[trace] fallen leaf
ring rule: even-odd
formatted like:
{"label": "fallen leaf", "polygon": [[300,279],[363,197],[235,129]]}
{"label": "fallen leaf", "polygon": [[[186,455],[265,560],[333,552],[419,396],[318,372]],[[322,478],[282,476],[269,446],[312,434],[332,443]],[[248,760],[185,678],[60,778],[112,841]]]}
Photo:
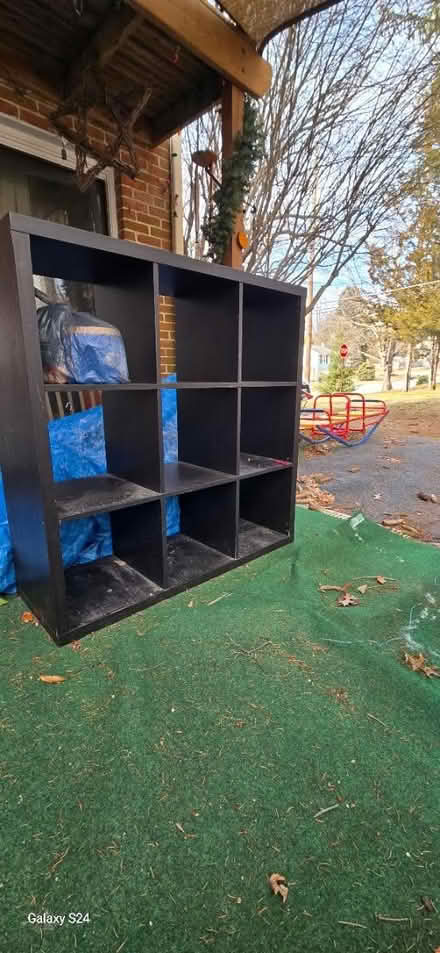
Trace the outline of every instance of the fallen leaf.
{"label": "fallen leaf", "polygon": [[430,493],[430,498],[431,502],[438,504],[438,498],[436,494],[432,493],[431,495]]}
{"label": "fallen leaf", "polygon": [[376,575],[376,580],[380,585],[384,585],[386,582],[386,580],[384,576],[378,575],[377,577]]}
{"label": "fallen leaf", "polygon": [[284,876],[277,873],[273,873],[269,878],[269,884],[272,890],[275,895],[279,894],[282,898],[284,904],[287,900],[288,892],[288,888],[286,879]]}
{"label": "fallen leaf", "polygon": [[440,670],[434,666],[426,665],[425,665],[422,670],[426,677],[430,678],[432,677],[436,677],[440,678]]}
{"label": "fallen leaf", "polygon": [[421,500],[426,502],[430,500],[429,495],[424,492],[421,492],[421,491],[417,493],[417,497]]}
{"label": "fallen leaf", "polygon": [[349,592],[345,592],[339,596],[337,602],[339,606],[345,607],[359,604],[360,600]]}
{"label": "fallen leaf", "polygon": [[399,518],[392,518],[388,519],[388,518],[382,520],[382,525],[386,527],[393,527],[398,526],[401,524],[402,520]]}
{"label": "fallen leaf", "polygon": [[73,651],[80,651],[81,649],[81,643],[79,640],[75,640],[70,643]]}
{"label": "fallen leaf", "polygon": [[178,830],[182,833],[185,833],[183,826],[179,823],[175,823],[177,824],[175,825],[177,829]]}
{"label": "fallen leaf", "polygon": [[375,493],[373,497],[374,500],[381,500],[382,498],[381,494],[379,493]]}
{"label": "fallen leaf", "polygon": [[188,604],[188,608],[193,608],[194,606],[194,600],[191,600]]}
{"label": "fallen leaf", "polygon": [[357,591],[358,591],[363,595],[365,594],[368,588],[368,586],[367,584],[363,584],[358,587],[357,586]]}
{"label": "fallen leaf", "polygon": [[358,465],[348,468],[348,472],[353,472],[351,473],[360,472],[360,466],[356,466]]}
{"label": "fallen leaf", "polygon": [[323,592],[328,591],[343,591],[343,587],[336,585],[320,585],[319,587],[319,591]]}
{"label": "fallen leaf", "polygon": [[57,675],[40,675],[38,679],[44,683],[51,684],[57,684],[61,683],[65,681],[65,677]]}
{"label": "fallen leaf", "polygon": [[440,671],[437,667],[429,665],[422,652],[416,655],[412,655],[405,652],[404,657],[405,664],[414,672],[418,671],[424,674],[427,678],[436,677],[440,677]]}
{"label": "fallen leaf", "polygon": [[38,625],[38,622],[31,611],[24,611],[21,616],[20,618],[21,622],[25,624],[28,623],[33,623],[37,625]]}

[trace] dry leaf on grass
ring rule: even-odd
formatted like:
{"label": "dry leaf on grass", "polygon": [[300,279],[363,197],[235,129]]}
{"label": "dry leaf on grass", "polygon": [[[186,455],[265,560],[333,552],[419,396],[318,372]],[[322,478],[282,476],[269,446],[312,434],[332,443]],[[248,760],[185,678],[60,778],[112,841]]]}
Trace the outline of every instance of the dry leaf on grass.
{"label": "dry leaf on grass", "polygon": [[320,592],[333,591],[339,591],[339,592],[343,591],[343,587],[342,586],[334,585],[321,585],[319,586],[319,590]]}
{"label": "dry leaf on grass", "polygon": [[47,684],[57,684],[61,683],[65,681],[65,677],[57,675],[40,675],[39,680]]}
{"label": "dry leaf on grass", "polygon": [[38,626],[38,622],[31,611],[24,611],[21,616],[20,618],[21,622],[25,624],[28,623],[33,623]]}
{"label": "dry leaf on grass", "polygon": [[183,826],[179,823],[175,823],[177,824],[175,825],[178,831],[182,832],[180,833],[185,833]]}
{"label": "dry leaf on grass", "polygon": [[380,585],[384,585],[386,582],[386,580],[384,576],[378,575],[377,577],[376,575],[376,580]]}
{"label": "dry leaf on grass", "polygon": [[363,595],[365,594],[368,589],[368,585],[367,584],[363,584],[358,587],[357,586],[357,591],[358,591]]}
{"label": "dry leaf on grass", "polygon": [[79,640],[75,640],[70,643],[72,651],[81,651],[82,645],[81,647],[81,643]]}
{"label": "dry leaf on grass", "polygon": [[424,674],[427,678],[436,677],[440,678],[440,670],[436,667],[429,664],[422,653],[416,655],[412,655],[405,652],[404,657],[405,664],[414,672],[418,671]]}
{"label": "dry leaf on grass", "polygon": [[333,474],[326,474],[320,472],[316,473],[313,473],[308,476],[308,479],[315,481],[319,485],[330,481],[335,478]]}
{"label": "dry leaf on grass", "polygon": [[273,873],[269,878],[269,884],[272,890],[275,895],[279,894],[282,898],[284,904],[287,900],[288,892],[288,888],[286,878],[278,873]]}
{"label": "dry leaf on grass", "polygon": [[338,597],[337,604],[343,607],[346,607],[359,604],[360,600],[349,592],[345,592]]}

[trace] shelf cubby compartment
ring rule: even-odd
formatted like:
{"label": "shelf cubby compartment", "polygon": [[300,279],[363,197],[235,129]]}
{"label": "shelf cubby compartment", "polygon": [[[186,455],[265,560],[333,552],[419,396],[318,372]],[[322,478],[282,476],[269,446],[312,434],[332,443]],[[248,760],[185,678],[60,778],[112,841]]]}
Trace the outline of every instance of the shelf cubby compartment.
{"label": "shelf cubby compartment", "polygon": [[[102,251],[78,247],[31,236],[30,247],[33,273],[43,277],[63,279],[70,283],[79,282],[92,285],[94,305],[93,309],[96,317],[116,327],[121,333],[125,348],[130,383],[157,383],[158,377],[157,354],[158,350],[155,315],[157,292],[157,272],[152,262],[143,262]],[[97,390],[101,382],[96,382]]]}
{"label": "shelf cubby compartment", "polygon": [[[136,505],[158,497],[161,489],[161,476],[162,472],[158,390],[154,389],[107,391],[102,394],[103,418],[103,434],[108,472],[95,475],[62,480],[57,479],[53,484],[53,493],[59,519],[74,519],[100,512],[107,512]],[[67,430],[65,452],[78,454],[78,465],[81,470],[81,440],[73,445]],[[60,474],[59,460],[54,458],[52,449],[52,467],[55,473]],[[85,446],[84,466],[87,467],[87,440]],[[138,427],[141,419],[143,427]]]}
{"label": "shelf cubby compartment", "polygon": [[169,269],[159,265],[159,281],[161,293],[173,295],[176,319],[176,370],[178,382],[236,382],[238,376],[240,288],[239,282],[202,274],[195,274],[183,269]]}
{"label": "shelf cubby compartment", "polygon": [[153,601],[157,601],[167,584],[166,569],[166,543],[163,531],[162,500],[156,499],[137,506],[110,512],[110,517],[113,554],[94,561],[71,566],[64,571],[65,600],[64,624],[60,632],[60,641],[64,641],[63,628],[68,641],[83,629],[89,630],[104,617],[108,625],[132,611],[145,607]]}
{"label": "shelf cubby compartment", "polygon": [[290,537],[292,490],[291,469],[256,476],[240,481],[239,535],[238,558],[250,558],[264,550],[268,550],[288,541]]}
{"label": "shelf cubby compartment", "polygon": [[268,387],[243,387],[241,393],[240,463],[240,477],[248,477],[274,470],[292,467],[294,448],[296,387]]}
{"label": "shelf cubby compartment", "polygon": [[217,574],[232,565],[236,554],[237,499],[236,481],[227,484],[185,494],[179,498],[180,510],[180,533],[168,538],[168,583],[171,588],[184,588]]}
{"label": "shelf cubby compartment", "polygon": [[238,392],[236,388],[212,388],[202,389],[193,388],[177,390],[177,430],[178,462],[164,464],[164,492],[176,494],[226,481],[237,474],[238,416]]}
{"label": "shelf cubby compartment", "polygon": [[300,299],[293,294],[286,294],[280,291],[252,285],[244,284],[243,289],[242,382],[296,382],[298,373],[298,355],[300,351]]}

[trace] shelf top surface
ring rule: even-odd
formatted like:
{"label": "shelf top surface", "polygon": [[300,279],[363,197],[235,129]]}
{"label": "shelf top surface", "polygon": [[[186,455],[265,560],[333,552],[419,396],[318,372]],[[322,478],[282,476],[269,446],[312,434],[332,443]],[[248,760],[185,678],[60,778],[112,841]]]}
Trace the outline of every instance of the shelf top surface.
{"label": "shelf top surface", "polygon": [[251,274],[247,272],[222,265],[207,263],[150,246],[107,236],[98,233],[57,224],[17,213],[10,212],[0,220],[1,230],[8,229],[14,232],[24,233],[32,237],[65,243],[101,252],[106,252],[168,267],[208,277],[214,277],[257,287],[271,291],[276,291],[302,298],[306,298],[306,288]]}

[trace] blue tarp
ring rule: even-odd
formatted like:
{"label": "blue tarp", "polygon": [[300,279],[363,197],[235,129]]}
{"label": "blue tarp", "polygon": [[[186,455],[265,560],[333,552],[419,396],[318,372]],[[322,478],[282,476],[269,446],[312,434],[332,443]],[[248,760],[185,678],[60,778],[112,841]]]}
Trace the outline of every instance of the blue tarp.
{"label": "blue tarp", "polygon": [[[55,481],[91,476],[107,472],[102,407],[92,409],[49,422],[49,437],[52,459],[53,474]],[[111,529],[109,515],[103,514],[78,520],[62,521],[60,535],[64,566],[92,561],[112,553]],[[15,574],[2,480],[0,475],[0,592],[15,592]],[[175,390],[163,390],[162,395],[162,413],[165,463],[177,461],[177,410]],[[179,532],[179,506],[177,498],[167,499],[167,534],[172,535]],[[175,381],[175,375],[170,375],[164,380]]]}

